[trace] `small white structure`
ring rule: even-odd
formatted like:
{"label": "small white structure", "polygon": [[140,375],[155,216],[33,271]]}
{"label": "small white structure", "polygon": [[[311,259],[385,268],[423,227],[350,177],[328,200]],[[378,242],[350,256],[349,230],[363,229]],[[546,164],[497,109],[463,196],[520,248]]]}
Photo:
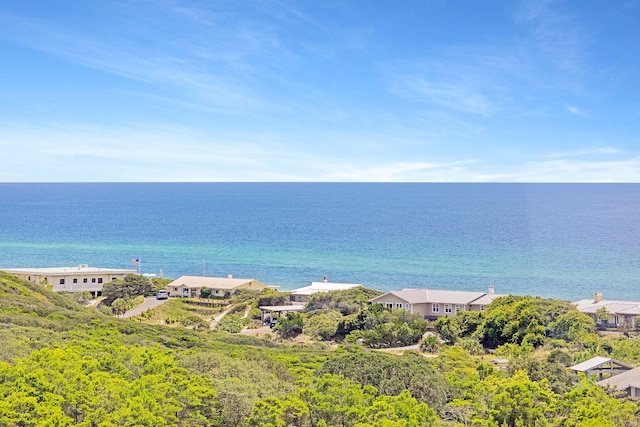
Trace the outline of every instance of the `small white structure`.
{"label": "small white structure", "polygon": [[104,283],[108,283],[114,280],[123,280],[127,274],[137,274],[137,270],[91,267],[86,264],[81,264],[75,267],[24,268],[17,268],[3,269],[3,271],[17,276],[36,284],[42,283],[52,285],[52,290],[58,292],[90,292],[96,296],[100,295]]}
{"label": "small white structure", "polygon": [[290,292],[290,299],[292,303],[306,303],[309,296],[317,293],[344,290],[363,286],[360,284],[340,283],[328,282],[325,277],[322,282],[312,282],[311,285],[295,289]]}
{"label": "small white structure", "polygon": [[601,356],[596,356],[590,359],[572,366],[569,368],[577,372],[584,372],[589,379],[591,375],[598,375],[599,380],[602,380],[606,377],[613,377],[625,372],[632,370],[634,367],[630,365],[612,358]]}
{"label": "small white structure", "polygon": [[260,306],[259,308],[262,313],[262,320],[264,323],[267,319],[272,320],[278,318],[285,315],[290,312],[300,312],[304,311],[305,307],[304,305],[284,305],[282,306]]}

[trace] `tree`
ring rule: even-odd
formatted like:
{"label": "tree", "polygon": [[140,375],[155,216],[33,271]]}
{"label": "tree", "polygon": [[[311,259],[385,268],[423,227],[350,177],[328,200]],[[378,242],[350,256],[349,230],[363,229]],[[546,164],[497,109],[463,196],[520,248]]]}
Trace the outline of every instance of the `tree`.
{"label": "tree", "polygon": [[375,304],[360,311],[357,315],[347,316],[338,324],[337,336],[349,331],[348,340],[353,341],[357,339],[362,339],[366,345],[375,348],[405,346],[418,343],[427,329],[427,323],[421,315],[404,310],[392,310],[384,307],[380,304]]}
{"label": "tree", "polygon": [[430,336],[426,336],[420,344],[420,349],[422,352],[434,354],[434,353],[438,353],[440,345],[437,337],[433,335],[428,335]]}
{"label": "tree", "polygon": [[568,303],[548,299],[514,296],[496,298],[486,309],[483,323],[477,332],[484,346],[493,348],[508,343],[527,345],[536,348],[544,344],[546,335],[551,334],[552,327],[559,317],[571,310],[572,306]]}
{"label": "tree", "polygon": [[173,279],[166,278],[162,277],[155,277],[151,279],[152,285],[152,293],[155,293],[160,290],[166,289],[167,285],[172,282],[173,282]]}
{"label": "tree", "polygon": [[458,324],[453,317],[445,316],[437,319],[433,324],[436,332],[441,339],[445,342],[450,344],[454,344],[460,336],[460,329]]}
{"label": "tree", "polygon": [[335,338],[337,333],[338,326],[343,317],[340,311],[336,310],[328,310],[321,313],[310,316],[305,319],[304,328],[306,334],[319,339],[327,341]]}
{"label": "tree", "polygon": [[114,315],[118,316],[118,317],[122,315],[127,311],[129,307],[129,303],[124,299],[122,298],[117,298],[111,305],[111,309]]}
{"label": "tree", "polygon": [[200,291],[200,298],[207,299],[205,298],[210,298],[212,293],[212,289],[206,287],[202,287]]}
{"label": "tree", "polygon": [[550,327],[552,336],[569,341],[578,341],[585,336],[596,333],[595,323],[591,317],[585,314],[580,312],[576,309],[570,309],[567,313],[560,315],[554,323]]}
{"label": "tree", "polygon": [[381,294],[379,291],[359,286],[350,289],[316,293],[309,296],[306,306],[306,311],[309,312],[326,309],[335,310],[339,310],[344,316],[358,312],[362,307],[368,305],[368,301],[372,298]]}
{"label": "tree", "polygon": [[609,322],[610,316],[610,312],[605,308],[607,307],[602,306],[596,310],[596,316],[602,323],[606,324]]}
{"label": "tree", "polygon": [[130,299],[140,295],[147,296],[152,294],[152,285],[151,281],[143,276],[135,274],[127,274],[124,278],[124,280],[115,280],[104,285],[103,288],[102,293],[105,298],[103,302],[107,305],[111,305],[117,298]]}
{"label": "tree", "polygon": [[401,356],[397,356],[376,352],[368,352],[366,353],[352,353],[332,358],[326,361],[318,371],[318,375],[330,374],[343,376],[364,386],[374,386],[380,394],[397,395],[406,389],[419,401],[427,403],[431,406],[437,408],[443,404],[450,392],[449,386],[442,373],[433,366],[428,359],[412,351]]}
{"label": "tree", "polygon": [[292,312],[289,312],[284,318],[280,318],[274,329],[281,337],[286,338],[291,338],[303,332],[303,320],[301,314]]}
{"label": "tree", "polygon": [[384,427],[414,427],[433,426],[437,419],[436,412],[424,403],[419,403],[416,399],[412,397],[408,390],[404,390],[398,396],[380,396],[376,398],[372,405],[365,409],[360,416],[359,422],[354,425],[357,427],[375,426]]}

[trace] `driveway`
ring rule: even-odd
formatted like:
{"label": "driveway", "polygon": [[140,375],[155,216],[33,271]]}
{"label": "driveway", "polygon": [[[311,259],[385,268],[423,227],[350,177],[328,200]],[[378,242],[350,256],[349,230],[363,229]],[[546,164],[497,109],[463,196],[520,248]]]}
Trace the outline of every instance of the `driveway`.
{"label": "driveway", "polygon": [[139,315],[145,310],[152,309],[168,301],[168,299],[158,300],[155,296],[145,297],[145,302],[142,304],[128,311],[120,317],[127,318]]}

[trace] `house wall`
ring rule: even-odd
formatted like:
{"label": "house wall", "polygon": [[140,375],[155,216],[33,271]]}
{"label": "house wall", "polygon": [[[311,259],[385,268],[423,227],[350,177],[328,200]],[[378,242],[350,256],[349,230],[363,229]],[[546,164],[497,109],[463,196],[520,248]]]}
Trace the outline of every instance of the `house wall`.
{"label": "house wall", "polygon": [[394,295],[390,294],[388,295],[384,295],[383,297],[376,300],[375,303],[379,303],[388,308],[397,309],[405,309],[411,311],[411,305],[404,300]]}
{"label": "house wall", "polygon": [[[169,296],[180,297],[199,297],[203,286],[191,285],[192,286],[181,285],[177,286],[167,286],[166,289],[169,293]],[[261,290],[268,287],[257,281],[252,281],[238,286],[232,289],[228,288],[209,288],[211,291],[211,295],[217,297],[223,297],[228,292],[232,293],[239,289]],[[188,290],[186,294],[184,290]]]}
{"label": "house wall", "polygon": [[85,273],[78,273],[63,275],[53,275],[39,274],[19,273],[15,275],[36,284],[45,282],[51,285],[53,291],[60,292],[87,292],[98,293],[102,291],[103,285],[117,279],[124,280],[125,274]]}
{"label": "house wall", "polygon": [[412,304],[394,295],[388,294],[378,299],[374,302],[383,304],[383,306],[396,309],[401,308],[423,315],[424,317],[433,319],[445,316],[452,316],[456,314],[460,311],[466,310],[466,306],[461,304],[447,303],[418,303]]}
{"label": "house wall", "polygon": [[178,286],[168,286],[164,289],[166,289],[170,297],[184,297],[191,298],[199,296],[202,288],[200,287],[187,286],[183,285]]}
{"label": "house wall", "polygon": [[291,302],[302,303],[306,303],[308,299],[308,296],[306,295],[294,294],[290,296],[290,300]]}
{"label": "house wall", "polygon": [[447,316],[454,316],[457,312],[456,304],[448,303],[437,303],[433,302],[435,303],[417,304],[415,306],[421,306],[417,308],[427,317],[432,319]]}
{"label": "house wall", "polygon": [[480,312],[484,311],[486,307],[486,305],[482,305],[470,304],[469,307],[469,311],[473,311]]}

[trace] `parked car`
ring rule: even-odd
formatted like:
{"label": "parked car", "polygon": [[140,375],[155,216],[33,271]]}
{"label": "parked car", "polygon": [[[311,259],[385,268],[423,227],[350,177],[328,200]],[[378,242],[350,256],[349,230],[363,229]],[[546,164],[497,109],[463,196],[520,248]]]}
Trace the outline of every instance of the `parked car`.
{"label": "parked car", "polygon": [[164,290],[161,290],[157,292],[156,297],[159,300],[168,299],[169,293],[168,295],[168,291]]}

